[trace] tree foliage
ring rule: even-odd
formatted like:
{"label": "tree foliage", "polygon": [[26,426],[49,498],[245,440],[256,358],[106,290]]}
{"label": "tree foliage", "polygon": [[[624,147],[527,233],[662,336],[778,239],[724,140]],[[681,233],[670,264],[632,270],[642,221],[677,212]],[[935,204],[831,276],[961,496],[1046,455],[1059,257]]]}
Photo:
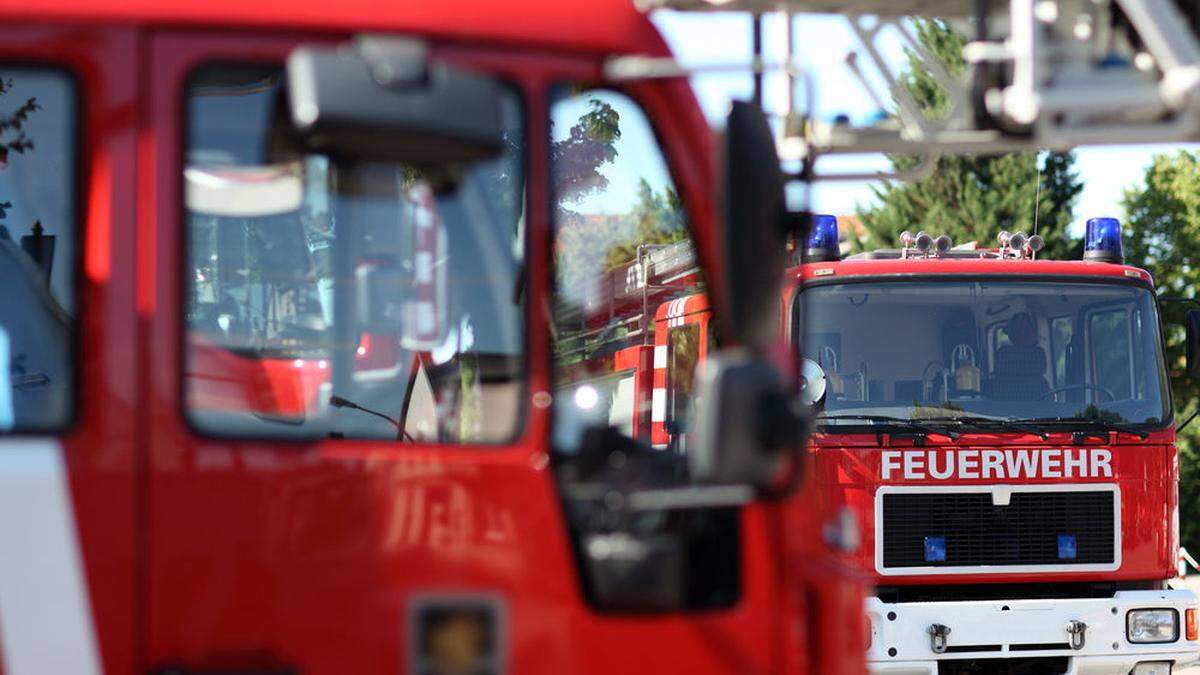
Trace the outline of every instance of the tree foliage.
{"label": "tree foliage", "polygon": [[[1200,260],[1200,154],[1182,151],[1174,155],[1161,154],[1155,156],[1146,171],[1143,184],[1125,191],[1122,202],[1127,222],[1123,235],[1127,261],[1152,272],[1159,295],[1195,298],[1200,287],[1200,271],[1195,261]],[[1182,542],[1193,551],[1200,551],[1200,425],[1193,423],[1179,433],[1178,438],[1182,473],[1180,487],[1180,523]],[[1191,306],[1175,303],[1162,303],[1165,340],[1177,420],[1181,422],[1200,406],[1200,383],[1185,376],[1185,336],[1183,326],[1184,314]]]}
{"label": "tree foliage", "polygon": [[587,196],[608,186],[608,180],[599,172],[602,166],[613,162],[617,158],[616,142],[621,137],[619,112],[606,102],[594,98],[589,101],[590,110],[582,115],[569,131],[568,137],[552,143],[550,153],[554,176],[554,186],[559,204],[577,203]]}
{"label": "tree foliage", "polygon": [[682,201],[676,191],[669,187],[657,193],[646,179],[639,180],[635,201],[628,214],[588,217],[571,209],[589,197],[604,192],[610,183],[601,170],[618,159],[617,141],[621,138],[620,114],[612,105],[599,99],[589,99],[589,108],[570,129],[566,138],[553,142],[550,149],[558,224],[556,253],[560,288],[590,290],[589,281],[636,258],[638,244],[662,244],[676,242],[688,236]]}
{"label": "tree foliage", "polygon": [[[0,113],[0,168],[4,168],[7,164],[10,154],[22,154],[34,150],[34,142],[27,134],[26,126],[29,118],[33,113],[41,108],[34,97],[29,97],[10,113]],[[13,81],[9,78],[0,78],[0,97],[10,94],[13,89]],[[4,201],[0,203],[0,218],[6,217],[8,209],[12,207],[11,202]]]}
{"label": "tree foliage", "polygon": [[[993,245],[1000,230],[1032,232],[1036,213],[1038,233],[1047,240],[1046,256],[1067,258],[1081,252],[1080,243],[1071,239],[1067,230],[1071,222],[1073,205],[1083,186],[1073,169],[1074,153],[1043,153],[1026,152],[992,156],[945,156],[937,159],[932,173],[918,180],[907,182],[886,181],[872,189],[878,203],[859,212],[867,234],[865,243],[851,242],[858,250],[898,246],[900,232],[925,230],[935,235],[947,234],[958,244],[974,241],[983,246]],[[924,114],[933,119],[947,114],[950,100],[916,53],[908,50],[908,66],[900,81]],[[961,75],[965,67],[961,54],[963,39],[944,22],[933,20],[915,21],[919,41],[955,75]],[[888,157],[897,172],[916,168],[920,159],[907,154]]]}
{"label": "tree foliage", "polygon": [[669,186],[662,193],[656,192],[643,177],[639,182],[637,200],[630,215],[634,226],[632,232],[621,240],[611,245],[606,256],[605,269],[612,269],[636,259],[638,245],[643,244],[655,245],[673,243],[688,237],[687,224],[682,202],[677,192]]}

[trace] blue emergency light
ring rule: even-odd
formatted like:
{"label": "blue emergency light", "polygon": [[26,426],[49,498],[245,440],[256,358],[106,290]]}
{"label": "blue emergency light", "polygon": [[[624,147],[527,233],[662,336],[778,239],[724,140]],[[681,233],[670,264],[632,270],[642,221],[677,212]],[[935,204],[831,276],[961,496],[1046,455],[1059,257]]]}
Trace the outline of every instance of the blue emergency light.
{"label": "blue emergency light", "polygon": [[1120,222],[1115,218],[1101,217],[1089,219],[1086,224],[1084,260],[1088,260],[1121,264],[1124,260],[1121,237]]}
{"label": "blue emergency light", "polygon": [[806,262],[837,261],[840,257],[838,224],[836,216],[825,214],[815,214],[813,218],[809,235],[806,240],[803,254]]}
{"label": "blue emergency light", "polygon": [[1077,558],[1077,541],[1074,535],[1059,534],[1057,537],[1058,559],[1063,560],[1073,560]]}
{"label": "blue emergency light", "polygon": [[924,555],[925,562],[945,562],[946,558],[946,540],[944,536],[926,536],[923,541]]}

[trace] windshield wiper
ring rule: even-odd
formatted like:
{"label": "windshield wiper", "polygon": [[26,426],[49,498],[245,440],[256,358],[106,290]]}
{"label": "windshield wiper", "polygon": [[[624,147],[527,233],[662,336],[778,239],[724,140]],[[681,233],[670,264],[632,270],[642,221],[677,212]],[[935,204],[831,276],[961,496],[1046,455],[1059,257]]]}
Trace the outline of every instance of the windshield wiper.
{"label": "windshield wiper", "polygon": [[1068,418],[1059,417],[1055,418],[1039,418],[1025,421],[1036,424],[1050,424],[1083,425],[1098,427],[1106,431],[1122,432],[1137,436],[1142,440],[1148,439],[1149,434],[1143,430],[1132,426],[1102,419],[1090,418]]}
{"label": "windshield wiper", "polygon": [[892,416],[884,415],[852,414],[826,415],[822,414],[815,419],[818,424],[835,420],[858,420],[881,423],[901,425],[915,431],[927,434],[937,434],[946,436],[956,441],[960,434],[952,429],[939,428],[928,424],[924,424],[925,420],[920,421]]}
{"label": "windshield wiper", "polygon": [[1044,441],[1049,439],[1049,433],[1033,425],[1009,420],[969,415],[934,417],[930,418],[924,417],[918,419],[928,422],[955,422],[965,425],[980,427],[998,427],[1039,436]]}

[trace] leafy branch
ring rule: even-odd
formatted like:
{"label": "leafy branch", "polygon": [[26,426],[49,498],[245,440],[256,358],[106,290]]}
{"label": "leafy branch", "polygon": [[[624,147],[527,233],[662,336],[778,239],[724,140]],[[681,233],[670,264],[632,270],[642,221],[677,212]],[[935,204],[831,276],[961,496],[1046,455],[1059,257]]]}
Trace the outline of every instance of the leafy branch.
{"label": "leafy branch", "polygon": [[[24,154],[35,149],[33,140],[29,137],[26,131],[27,122],[32,114],[41,109],[35,97],[30,97],[9,114],[0,114],[0,168],[4,168],[8,161],[10,153]],[[0,96],[8,94],[13,90],[13,82],[11,78],[0,78]],[[0,219],[5,218],[12,207],[12,202],[5,201],[0,203]]]}

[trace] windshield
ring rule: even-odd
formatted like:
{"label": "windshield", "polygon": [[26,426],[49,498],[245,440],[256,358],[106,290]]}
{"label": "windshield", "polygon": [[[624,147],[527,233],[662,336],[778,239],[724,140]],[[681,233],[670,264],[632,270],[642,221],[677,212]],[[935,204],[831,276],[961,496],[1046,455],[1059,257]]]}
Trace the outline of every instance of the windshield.
{"label": "windshield", "polygon": [[[872,415],[908,419],[975,416],[1007,420],[1091,419],[1112,422],[1159,424],[1168,417],[1168,400],[1156,305],[1149,289],[1118,283],[965,280],[917,281],[898,280],[816,286],[797,294],[794,331],[804,324],[803,347],[809,372],[824,374],[826,395],[817,405],[824,418]],[[859,417],[844,423],[869,424]]]}

